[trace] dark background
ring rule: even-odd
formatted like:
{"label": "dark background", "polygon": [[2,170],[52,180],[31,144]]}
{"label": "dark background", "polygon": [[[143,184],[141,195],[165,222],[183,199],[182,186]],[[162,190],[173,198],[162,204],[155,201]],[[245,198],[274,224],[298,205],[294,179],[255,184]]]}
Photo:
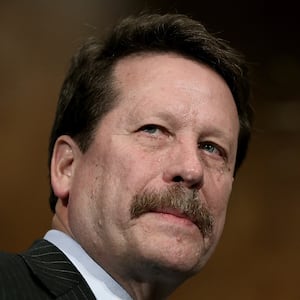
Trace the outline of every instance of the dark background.
{"label": "dark background", "polygon": [[27,1],[10,1],[0,0],[0,135],[1,139],[0,156],[0,186],[1,190],[0,249],[7,251],[21,251],[29,246],[34,239],[41,237],[51,225],[51,213],[48,207],[47,144],[58,95],[71,55],[85,37],[96,34],[123,16],[146,8],[167,11],[185,13],[203,22],[210,31],[217,33],[246,55],[252,67],[253,103],[256,113],[255,130],[247,161],[242,167],[236,179],[223,237],[213,257],[201,273],[178,289],[170,299],[206,299],[279,300],[300,299],[299,283],[300,251],[300,203],[299,198],[300,176],[300,112],[299,71],[300,67],[299,16],[296,2],[282,1],[155,1],[114,0],[58,1],[51,0]]}

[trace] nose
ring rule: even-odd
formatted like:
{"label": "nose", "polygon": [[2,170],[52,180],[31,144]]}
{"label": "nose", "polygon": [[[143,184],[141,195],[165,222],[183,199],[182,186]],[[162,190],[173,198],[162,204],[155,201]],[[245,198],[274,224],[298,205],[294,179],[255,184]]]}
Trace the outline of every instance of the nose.
{"label": "nose", "polygon": [[188,188],[194,188],[199,189],[203,185],[204,179],[203,167],[198,150],[197,145],[191,143],[189,146],[187,143],[181,143],[172,149],[172,150],[168,158],[168,161],[163,173],[163,178],[165,182],[170,183],[179,182]]}

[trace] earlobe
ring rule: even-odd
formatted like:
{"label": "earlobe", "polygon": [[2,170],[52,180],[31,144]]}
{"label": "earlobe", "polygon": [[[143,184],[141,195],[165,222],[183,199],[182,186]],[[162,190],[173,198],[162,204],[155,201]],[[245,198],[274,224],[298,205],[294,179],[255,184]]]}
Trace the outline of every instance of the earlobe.
{"label": "earlobe", "polygon": [[51,165],[51,183],[54,194],[64,202],[68,201],[70,187],[72,179],[74,168],[74,164],[76,156],[76,152],[78,147],[71,137],[64,135],[58,138],[55,144],[52,156]]}

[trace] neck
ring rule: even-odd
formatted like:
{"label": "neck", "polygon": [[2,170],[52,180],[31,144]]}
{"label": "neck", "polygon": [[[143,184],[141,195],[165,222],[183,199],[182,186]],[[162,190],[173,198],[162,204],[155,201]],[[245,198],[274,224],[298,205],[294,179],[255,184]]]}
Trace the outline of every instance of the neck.
{"label": "neck", "polygon": [[122,270],[111,270],[111,264],[107,265],[101,265],[128,293],[134,300],[159,300],[166,299],[169,295],[173,293],[176,288],[192,275],[182,274],[175,270],[170,270],[155,266],[151,263],[144,263],[140,264],[136,261],[129,261],[126,268],[122,265]]}

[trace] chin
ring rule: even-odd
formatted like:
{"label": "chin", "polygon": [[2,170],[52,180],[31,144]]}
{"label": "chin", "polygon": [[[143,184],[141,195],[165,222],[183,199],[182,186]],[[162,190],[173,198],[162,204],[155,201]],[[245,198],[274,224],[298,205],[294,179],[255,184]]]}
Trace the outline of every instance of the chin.
{"label": "chin", "polygon": [[194,275],[200,271],[204,266],[213,252],[216,240],[214,235],[203,237],[198,228],[189,224],[187,225],[176,224],[171,226],[159,223],[159,229],[156,228],[157,223],[154,224],[150,223],[152,227],[147,223],[148,233],[146,235],[144,231],[138,231],[138,237],[135,243],[136,252],[132,259],[143,268],[147,268],[147,272],[154,273],[155,277],[161,274],[167,278],[172,278],[167,274],[171,274],[177,278],[183,280]]}
{"label": "chin", "polygon": [[171,244],[163,246],[163,245],[155,249],[152,249],[153,252],[148,256],[149,261],[153,266],[157,266],[161,271],[168,272],[177,273],[183,275],[187,277],[191,276],[200,271],[208,259],[205,259],[205,252],[200,245],[191,245]]}
{"label": "chin", "polygon": [[194,275],[200,272],[213,254],[217,244],[217,238],[213,235],[203,238],[202,235],[197,239],[187,239],[183,241],[171,244],[166,247],[165,258],[167,263],[166,265],[171,269],[180,273],[185,274],[189,277]]}
{"label": "chin", "polygon": [[201,269],[204,264],[199,261],[194,261],[187,257],[185,259],[179,258],[161,257],[158,259],[147,259],[143,260],[141,264],[139,270],[143,272],[139,272],[139,276],[142,281],[157,283],[159,282],[167,285],[174,286],[180,285],[183,282],[189,278],[197,274]]}
{"label": "chin", "polygon": [[200,271],[203,265],[204,267],[205,262],[202,261],[202,257],[201,254],[194,254],[188,253],[190,254],[184,254],[178,257],[178,256],[171,257],[171,256],[168,257],[166,263],[165,261],[165,266],[169,269],[179,273],[186,274],[190,276]]}

